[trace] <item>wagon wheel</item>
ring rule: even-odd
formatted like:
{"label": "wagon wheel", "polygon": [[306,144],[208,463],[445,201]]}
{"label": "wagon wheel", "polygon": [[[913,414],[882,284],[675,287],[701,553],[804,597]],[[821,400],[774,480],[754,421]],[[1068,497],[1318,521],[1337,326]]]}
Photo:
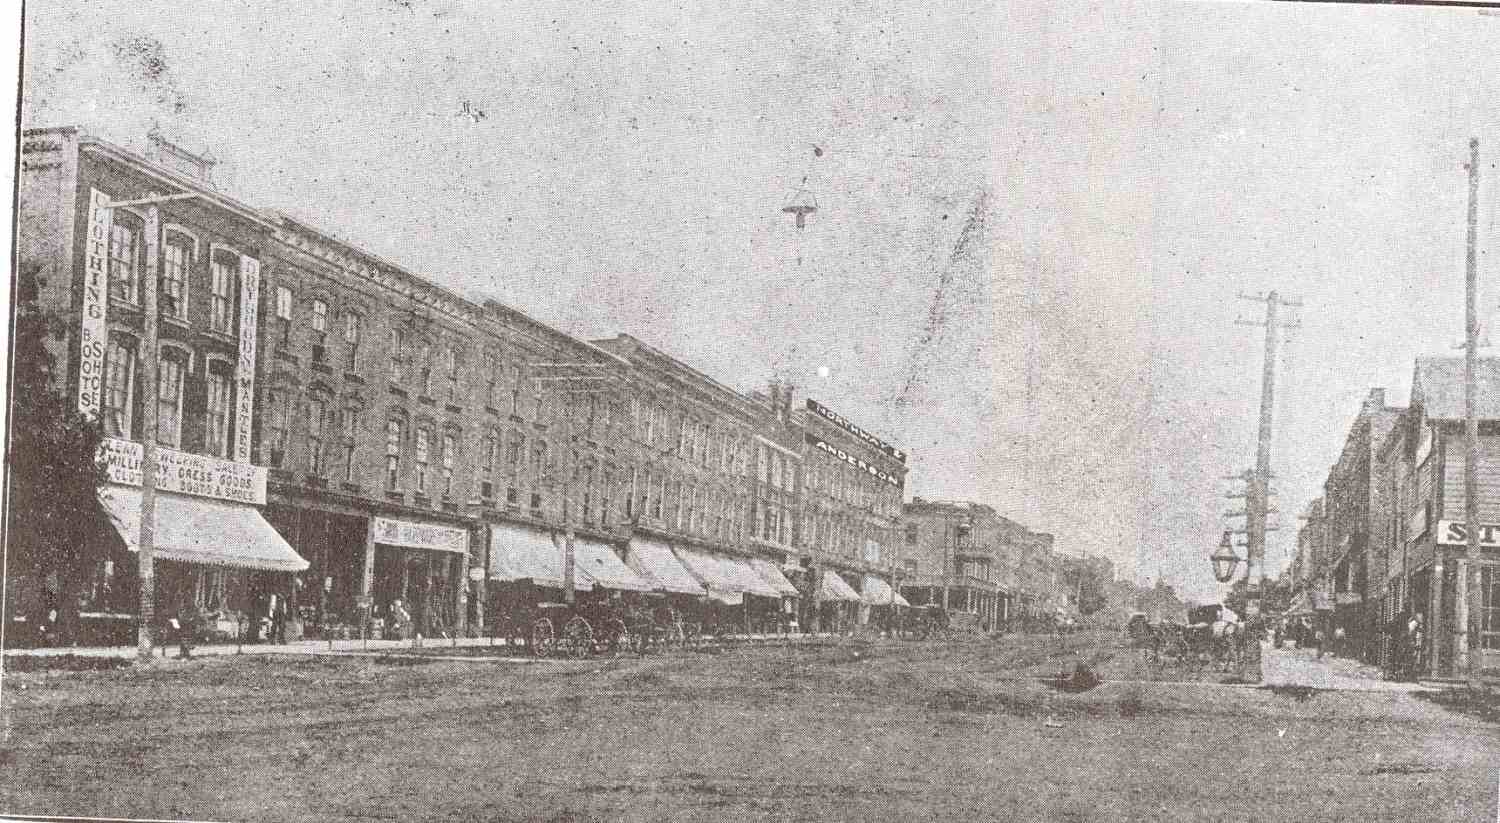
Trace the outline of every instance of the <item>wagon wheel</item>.
{"label": "wagon wheel", "polygon": [[593,629],[587,620],[581,616],[574,615],[565,625],[563,629],[563,641],[566,646],[566,653],[575,658],[581,658],[587,656],[593,651],[594,637]]}
{"label": "wagon wheel", "polygon": [[552,622],[548,617],[538,618],[532,625],[529,641],[529,646],[533,655],[540,658],[548,657],[556,650],[557,640]]}
{"label": "wagon wheel", "polygon": [[601,626],[602,638],[603,643],[612,654],[618,655],[622,649],[636,650],[632,640],[635,636],[620,618],[607,618]]}

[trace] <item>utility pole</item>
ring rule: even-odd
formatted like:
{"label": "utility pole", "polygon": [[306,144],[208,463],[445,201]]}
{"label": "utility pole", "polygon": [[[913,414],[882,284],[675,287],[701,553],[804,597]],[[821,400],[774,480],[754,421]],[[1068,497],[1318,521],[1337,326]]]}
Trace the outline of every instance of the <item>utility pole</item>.
{"label": "utility pole", "polygon": [[1467,678],[1471,689],[1478,686],[1482,649],[1477,623],[1482,611],[1482,594],[1480,575],[1480,547],[1477,469],[1479,457],[1478,422],[1476,416],[1476,373],[1479,326],[1477,315],[1477,226],[1479,174],[1479,141],[1472,137],[1469,143],[1466,270],[1465,408],[1465,468],[1464,472],[1466,539],[1466,567],[1458,582],[1468,590],[1460,593],[1459,625],[1462,632],[1460,650],[1466,659]]}
{"label": "utility pole", "polygon": [[138,640],[138,659],[147,662],[151,661],[153,644],[152,631],[155,616],[154,543],[158,408],[158,321],[157,292],[159,209],[154,203],[147,207],[144,237],[146,264],[142,283],[143,325],[143,340],[140,354],[143,404],[142,423],[141,514],[138,544],[138,570],[140,597]]}
{"label": "utility pole", "polygon": [[1274,290],[1263,296],[1240,294],[1238,298],[1265,303],[1265,318],[1263,322],[1236,320],[1239,325],[1261,326],[1265,327],[1261,396],[1257,443],[1257,457],[1255,469],[1246,476],[1247,485],[1246,494],[1247,507],[1246,522],[1247,544],[1246,572],[1247,594],[1246,619],[1258,616],[1263,577],[1264,554],[1271,479],[1270,454],[1271,450],[1277,344],[1282,329],[1298,328],[1299,324],[1282,325],[1277,313],[1280,307],[1301,307],[1301,301],[1282,298]]}
{"label": "utility pole", "polygon": [[[563,568],[563,594],[565,603],[575,603],[576,576],[575,531],[571,497],[573,473],[579,470],[579,461],[572,459],[576,451],[572,417],[574,412],[570,403],[563,408],[564,430],[561,478],[562,507],[561,512],[564,537]],[[613,376],[605,371],[604,363],[537,363],[535,369],[542,370],[536,378],[537,396],[542,397],[544,383],[559,383],[564,394],[571,397],[612,393]]]}

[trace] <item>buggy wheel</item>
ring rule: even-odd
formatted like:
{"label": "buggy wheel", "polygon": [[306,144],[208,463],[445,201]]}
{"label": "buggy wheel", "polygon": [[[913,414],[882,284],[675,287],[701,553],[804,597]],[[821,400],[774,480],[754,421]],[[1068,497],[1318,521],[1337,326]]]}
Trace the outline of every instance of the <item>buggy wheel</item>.
{"label": "buggy wheel", "polygon": [[552,622],[547,618],[538,618],[532,625],[529,641],[529,647],[532,654],[537,657],[542,658],[548,657],[556,650],[557,640]]}
{"label": "buggy wheel", "polygon": [[594,634],[591,626],[586,619],[581,616],[574,616],[565,625],[563,631],[563,640],[566,646],[566,652],[573,658],[582,658],[593,652]]}
{"label": "buggy wheel", "polygon": [[629,630],[623,621],[617,618],[608,618],[601,627],[603,643],[611,654],[618,655],[622,650],[633,649],[632,640],[635,636]]}

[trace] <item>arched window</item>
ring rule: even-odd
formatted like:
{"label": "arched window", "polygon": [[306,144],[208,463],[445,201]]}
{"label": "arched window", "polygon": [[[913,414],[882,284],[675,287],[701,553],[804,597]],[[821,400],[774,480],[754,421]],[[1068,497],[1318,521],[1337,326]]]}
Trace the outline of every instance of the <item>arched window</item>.
{"label": "arched window", "polygon": [[341,438],[343,473],[343,483],[354,483],[357,475],[357,435],[359,428],[360,410],[358,406],[351,404],[343,410],[341,420]]}
{"label": "arched window", "polygon": [[494,498],[494,478],[496,465],[500,456],[501,441],[499,430],[491,428],[485,436],[480,457],[480,469],[479,474],[481,497],[488,500]]}
{"label": "arched window", "polygon": [[139,218],[120,209],[115,209],[111,229],[108,253],[109,257],[109,290],[112,298],[135,304],[139,302],[139,274],[143,266],[143,227]]}
{"label": "arched window", "polygon": [[416,494],[425,494],[427,490],[427,482],[430,464],[432,433],[430,427],[420,425],[416,431],[414,447],[415,490]]}
{"label": "arched window", "polygon": [[234,304],[233,290],[239,276],[239,262],[237,256],[225,251],[217,251],[213,256],[211,261],[210,330],[226,334],[233,334],[234,328],[231,312]]}
{"label": "arched window", "polygon": [[279,387],[268,392],[269,406],[266,421],[265,441],[267,452],[267,464],[272,467],[279,468],[284,464],[288,440],[288,428],[290,420],[292,392],[289,388]]}
{"label": "arched window", "polygon": [[532,491],[530,497],[530,509],[539,510],[542,504],[542,493],[547,477],[548,444],[545,440],[538,438],[532,441],[531,450],[531,459]]}
{"label": "arched window", "polygon": [[314,364],[325,364],[327,357],[327,336],[329,307],[327,301],[321,298],[314,298],[311,302],[311,309],[310,320],[312,335],[311,359]]}
{"label": "arched window", "polygon": [[325,398],[316,396],[309,399],[307,405],[307,429],[308,471],[311,476],[322,477],[326,473],[327,449],[325,426],[328,418],[328,404]]}
{"label": "arched window", "polygon": [[386,462],[386,489],[392,491],[399,491],[400,483],[402,449],[404,443],[406,422],[403,417],[393,416],[388,420],[387,427]]}
{"label": "arched window", "polygon": [[133,414],[137,348],[135,339],[126,335],[112,334],[109,341],[105,378],[104,407],[105,429],[110,436],[133,439]]}
{"label": "arched window", "polygon": [[344,367],[346,371],[353,372],[357,371],[359,349],[362,338],[363,317],[359,313],[352,311],[346,311],[343,315],[343,339],[346,345]]}
{"label": "arched window", "polygon": [[389,377],[390,381],[400,384],[406,382],[406,351],[408,343],[408,337],[405,331],[399,328],[390,330],[390,362]]}
{"label": "arched window", "polygon": [[450,498],[455,494],[454,473],[457,461],[459,445],[461,434],[458,430],[445,430],[442,436],[441,468],[443,484],[442,493],[445,498]]}
{"label": "arched window", "polygon": [[205,449],[211,455],[223,458],[229,457],[229,424],[232,406],[233,366],[226,360],[209,360],[206,372],[206,402]]}
{"label": "arched window", "polygon": [[417,385],[420,395],[430,397],[431,393],[432,359],[432,344],[428,341],[422,340],[417,344],[416,357],[416,365],[418,378]]}
{"label": "arched window", "polygon": [[157,373],[157,409],[156,436],[158,444],[176,449],[181,447],[182,421],[181,417],[184,395],[184,381],[189,368],[189,354],[178,348],[163,346],[160,352]]}
{"label": "arched window", "polygon": [[163,249],[162,270],[159,291],[159,310],[162,316],[184,321],[188,320],[188,286],[194,258],[196,244],[191,237],[177,231],[168,231]]}

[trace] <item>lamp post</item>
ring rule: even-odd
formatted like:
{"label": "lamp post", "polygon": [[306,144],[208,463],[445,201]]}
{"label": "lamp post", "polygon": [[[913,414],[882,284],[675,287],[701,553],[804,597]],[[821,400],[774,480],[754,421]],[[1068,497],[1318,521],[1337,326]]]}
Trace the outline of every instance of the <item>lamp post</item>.
{"label": "lamp post", "polygon": [[[1208,557],[1212,565],[1215,578],[1219,583],[1228,583],[1232,578],[1241,559],[1233,550],[1230,531],[1225,531],[1216,552]],[[1249,570],[1247,565],[1247,574]]]}

